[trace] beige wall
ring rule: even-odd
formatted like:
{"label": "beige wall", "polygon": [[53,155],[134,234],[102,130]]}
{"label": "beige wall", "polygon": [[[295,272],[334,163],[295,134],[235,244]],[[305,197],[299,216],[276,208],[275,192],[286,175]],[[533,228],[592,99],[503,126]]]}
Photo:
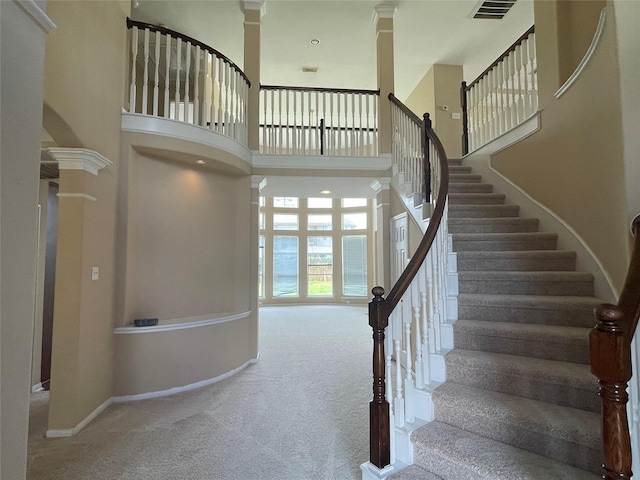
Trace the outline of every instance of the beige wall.
{"label": "beige wall", "polygon": [[[432,121],[433,127],[441,141],[449,158],[459,158],[462,154],[462,127],[460,97],[460,86],[463,79],[463,69],[461,65],[447,65],[435,64],[427,72],[406,100],[405,105],[421,118],[424,113],[429,113]],[[452,119],[454,113],[460,114],[460,118]]]}
{"label": "beige wall", "polygon": [[[23,479],[26,473],[28,417],[34,308],[37,234],[37,214],[39,171],[39,149],[42,115],[42,90],[45,29],[15,2],[1,1],[0,6],[0,19],[1,97],[2,111],[0,127],[1,191],[1,240],[0,359],[0,479]],[[44,1],[31,6],[44,8]]]}
{"label": "beige wall", "polygon": [[[562,218],[583,238],[603,265],[618,290],[622,285],[629,259],[622,139],[618,70],[615,40],[615,25],[610,11],[600,46],[577,82],[558,100],[553,95],[560,86],[556,68],[559,48],[553,44],[553,34],[545,35],[550,26],[557,25],[556,11],[548,1],[537,1],[535,5],[538,70],[541,98],[545,99],[542,106],[540,131],[516,145],[497,154],[492,159],[492,166]],[[593,33],[593,24],[583,26]]]}
{"label": "beige wall", "polygon": [[[83,147],[97,152],[114,162],[96,176],[86,173],[63,171],[60,176],[60,192],[85,193],[97,198],[96,202],[80,199],[61,199],[60,203],[51,395],[49,421],[49,429],[71,429],[112,396],[114,250],[118,160],[120,145],[120,114],[124,101],[127,56],[126,17],[130,12],[130,2],[123,0],[86,2],[56,1],[49,3],[47,12],[57,25],[57,31],[48,37],[46,48],[44,93],[45,111],[44,125],[60,147]],[[91,281],[91,269],[94,265],[100,268],[99,281]]]}
{"label": "beige wall", "polygon": [[133,228],[132,269],[126,274],[133,280],[129,286],[133,299],[127,318],[122,319],[121,324],[131,323],[134,318],[157,317],[161,319],[181,318],[221,312],[234,312],[249,307],[248,290],[245,299],[241,297],[242,288],[249,287],[248,241],[250,222],[250,185],[248,176],[243,177],[222,175],[208,169],[137,155],[135,159],[136,179],[131,184],[135,207],[130,213],[129,226]]}

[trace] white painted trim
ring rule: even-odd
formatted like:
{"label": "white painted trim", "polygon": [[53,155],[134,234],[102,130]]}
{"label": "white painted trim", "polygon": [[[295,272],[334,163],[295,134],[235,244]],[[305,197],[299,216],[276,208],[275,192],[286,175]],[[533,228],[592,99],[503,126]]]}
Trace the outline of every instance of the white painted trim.
{"label": "white painted trim", "polygon": [[267,184],[267,177],[263,175],[252,175],[251,178],[251,188],[253,189],[257,189],[262,190]]}
{"label": "white painted trim", "polygon": [[581,75],[593,56],[600,42],[605,26],[607,13],[606,11],[607,7],[604,7],[601,12],[598,25],[590,46],[579,64],[573,73],[554,95],[556,99],[559,99],[576,81]]}
{"label": "white painted trim", "polygon": [[393,474],[397,473],[403,470],[409,466],[399,461],[396,461],[395,464],[386,466],[381,470],[370,462],[363,463],[360,466],[362,473],[362,480],[382,480],[388,477]]}
{"label": "white painted trim", "polygon": [[[186,329],[195,328],[225,323],[248,317],[251,313],[251,311],[247,311],[236,314],[213,318],[195,321],[190,321],[182,323],[168,323],[147,327],[137,327],[133,326],[121,327],[114,328],[114,334],[131,334],[154,333]],[[164,320],[161,322],[176,322],[176,320]]]}
{"label": "white painted trim", "polygon": [[333,156],[311,155],[304,156],[296,155],[289,155],[285,156],[279,155],[258,154],[253,156],[253,168],[291,169],[302,170],[364,170],[366,171],[377,170],[387,171],[391,166],[391,157],[386,155],[375,157],[357,157],[347,156],[337,157]]}
{"label": "white painted trim", "polygon": [[244,161],[250,166],[252,154],[248,148],[232,138],[219,133],[204,127],[185,123],[177,120],[140,114],[123,112],[121,128],[124,131],[137,133],[152,134],[194,142],[222,150]]}
{"label": "white painted trim", "polygon": [[58,193],[56,196],[60,198],[80,198],[88,200],[95,202],[97,198],[87,194],[81,193]]}
{"label": "white painted trim", "polygon": [[44,391],[43,387],[41,382],[37,384],[32,386],[31,391],[32,393]]}
{"label": "white painted trim", "polygon": [[48,438],[56,438],[69,437],[73,436],[83,429],[87,425],[94,419],[114,402],[114,397],[111,397],[99,406],[91,413],[80,422],[76,426],[71,429],[51,429],[47,431],[45,436]]}
{"label": "white painted trim", "polygon": [[37,25],[46,33],[50,33],[57,28],[55,24],[46,14],[34,0],[14,0],[15,3],[32,18]]}
{"label": "white painted trim", "polygon": [[488,142],[465,155],[463,159],[475,153],[491,155],[499,152],[517,143],[540,130],[540,112],[536,112],[521,123]]}
{"label": "white painted trim", "polygon": [[97,175],[99,170],[105,167],[112,165],[111,161],[102,155],[95,151],[82,148],[70,148],[52,147],[44,150],[50,157],[57,161],[59,170],[82,170]]}
{"label": "white painted trim", "polygon": [[140,394],[120,396],[113,397],[113,402],[118,403],[143,400],[167,396],[194,390],[202,388],[213,384],[230,377],[244,369],[251,364],[257,363],[258,358],[249,360],[240,366],[230,371],[213,378],[197,382],[187,385],[179,387],[175,387],[164,390]]}

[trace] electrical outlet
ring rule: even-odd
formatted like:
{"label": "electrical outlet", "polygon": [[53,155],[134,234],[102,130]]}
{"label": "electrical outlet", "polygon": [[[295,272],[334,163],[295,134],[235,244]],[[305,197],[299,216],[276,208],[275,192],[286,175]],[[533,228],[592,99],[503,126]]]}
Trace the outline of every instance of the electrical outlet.
{"label": "electrical outlet", "polygon": [[99,267],[92,267],[91,275],[91,279],[94,280],[98,280],[99,278]]}

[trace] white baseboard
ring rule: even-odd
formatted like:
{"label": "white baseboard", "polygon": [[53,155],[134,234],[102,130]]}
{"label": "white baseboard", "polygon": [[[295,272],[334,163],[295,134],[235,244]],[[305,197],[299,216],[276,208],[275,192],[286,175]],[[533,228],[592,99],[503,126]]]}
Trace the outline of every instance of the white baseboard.
{"label": "white baseboard", "polygon": [[83,429],[87,425],[101,413],[109,406],[113,403],[114,399],[115,398],[111,397],[102,404],[80,422],[76,426],[71,429],[51,429],[47,431],[45,436],[48,438],[56,438],[69,437],[73,436]]}
{"label": "white baseboard", "polygon": [[258,363],[258,358],[249,360],[240,366],[230,371],[213,378],[208,379],[182,386],[159,391],[150,392],[139,394],[119,396],[113,397],[113,401],[117,403],[143,400],[167,396],[188,391],[194,390],[208,386],[230,377],[247,367],[248,365]]}
{"label": "white baseboard", "polygon": [[32,386],[31,391],[33,393],[37,392],[44,391],[44,389],[41,382],[37,384]]}

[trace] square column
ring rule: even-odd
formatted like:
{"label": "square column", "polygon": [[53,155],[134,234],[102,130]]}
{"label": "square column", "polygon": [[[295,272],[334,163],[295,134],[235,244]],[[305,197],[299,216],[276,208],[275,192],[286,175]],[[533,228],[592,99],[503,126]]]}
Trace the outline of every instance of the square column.
{"label": "square column", "polygon": [[379,150],[380,154],[391,154],[392,150],[391,117],[391,110],[388,98],[389,93],[394,93],[394,56],[393,33],[393,16],[397,8],[394,4],[382,4],[375,7],[374,21],[376,26],[377,72],[378,87],[380,91],[379,120]]}
{"label": "square column", "polygon": [[244,71],[251,84],[248,97],[248,148],[254,152],[258,152],[259,148],[260,80],[261,33],[261,19],[265,12],[264,0],[242,1],[245,16],[244,25]]}

